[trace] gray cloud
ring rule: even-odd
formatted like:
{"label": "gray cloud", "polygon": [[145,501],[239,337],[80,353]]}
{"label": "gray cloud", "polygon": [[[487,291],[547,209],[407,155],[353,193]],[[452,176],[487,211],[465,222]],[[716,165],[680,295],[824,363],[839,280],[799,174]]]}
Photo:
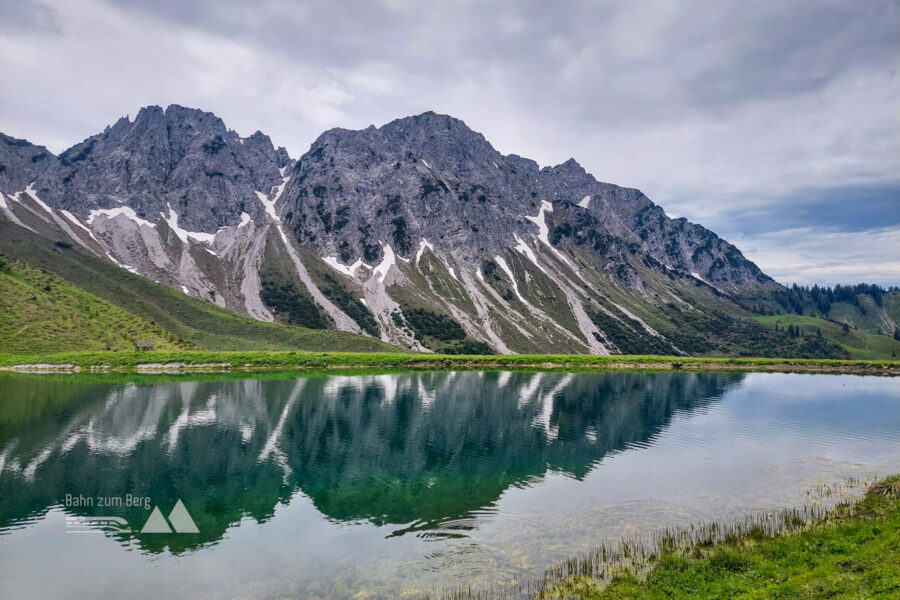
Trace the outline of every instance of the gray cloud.
{"label": "gray cloud", "polygon": [[768,232],[753,236],[736,236],[732,240],[739,245],[747,256],[761,264],[768,264],[767,272],[777,280],[786,283],[831,285],[852,282],[874,283],[885,286],[896,285],[900,278],[900,255],[896,252],[900,244],[900,227],[892,227],[861,232],[823,231],[817,228],[802,227]]}
{"label": "gray cloud", "polygon": [[49,7],[34,0],[0,0],[0,14],[2,18],[0,22],[0,32],[14,32],[18,33],[37,32],[58,31],[58,23],[55,12]]}
{"label": "gray cloud", "polygon": [[759,3],[757,14],[736,13],[732,22],[736,36],[724,43],[718,64],[690,82],[693,101],[698,104],[740,103],[812,92],[821,88],[847,70],[870,61],[889,61],[897,57],[898,27],[890,21],[898,16],[896,3],[873,3],[863,7],[858,4],[835,2]]}
{"label": "gray cloud", "polygon": [[[753,246],[778,239],[764,236],[789,229],[811,240],[820,232],[859,232],[896,223],[900,146],[900,4],[893,0],[831,0],[761,3],[731,2],[515,2],[371,0],[291,2],[287,0],[97,0],[0,3],[15,15],[0,28],[0,67],[5,75],[0,91],[0,130],[61,150],[143,105],[177,103],[210,109],[243,134],[262,129],[297,157],[323,129],[338,126],[356,128],[427,110],[451,113],[481,132],[498,148],[553,165],[573,156],[600,179],[643,189],[672,215],[685,216]],[[760,267],[771,270],[784,263],[769,252],[760,252]],[[818,254],[798,252],[793,256],[831,264]]]}
{"label": "gray cloud", "polygon": [[729,219],[719,218],[710,225],[724,234],[747,235],[764,233],[779,229],[815,227],[823,231],[836,231],[857,233],[888,227],[900,227],[900,181],[892,184],[867,186],[837,186],[829,188],[800,189],[754,207],[749,207],[738,202]]}

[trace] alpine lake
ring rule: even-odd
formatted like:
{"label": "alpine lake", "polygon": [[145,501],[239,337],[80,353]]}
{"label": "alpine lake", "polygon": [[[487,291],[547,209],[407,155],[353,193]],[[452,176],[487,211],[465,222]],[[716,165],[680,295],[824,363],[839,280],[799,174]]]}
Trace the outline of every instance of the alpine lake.
{"label": "alpine lake", "polygon": [[900,380],[872,376],[715,372],[561,372],[456,371],[389,374],[269,374],[116,376],[0,374],[0,598],[356,598],[437,597],[460,588],[510,590],[564,560],[623,538],[639,539],[665,528],[738,519],[747,514],[835,501],[858,493],[867,481],[900,471]]}

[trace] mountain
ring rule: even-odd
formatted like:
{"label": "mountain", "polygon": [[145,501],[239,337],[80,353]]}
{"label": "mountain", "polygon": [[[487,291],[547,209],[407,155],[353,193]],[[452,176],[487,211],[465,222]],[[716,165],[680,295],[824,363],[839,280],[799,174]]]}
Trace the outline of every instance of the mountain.
{"label": "mountain", "polygon": [[2,137],[0,149],[0,214],[12,229],[29,229],[64,253],[91,255],[190,296],[254,319],[318,329],[334,329],[378,338],[393,345],[424,351],[726,354],[842,356],[846,351],[814,336],[788,338],[751,318],[759,306],[776,307],[773,294],[782,289],[731,244],[699,225],[670,217],[640,191],[598,181],[574,160],[541,169],[533,160],[500,153],[458,119],[429,112],[358,131],[335,129],[324,132],[296,162],[260,132],[243,139],[213,114],[176,105],[144,108],[56,156],[28,142]]}
{"label": "mountain", "polygon": [[280,171],[291,161],[283,148],[275,149],[269,137],[259,132],[245,139],[228,130],[222,120],[210,113],[171,105],[164,111],[159,107],[141,108],[133,122],[124,117],[103,132],[65,151],[37,177],[33,189],[52,206],[67,209],[77,215],[99,214],[125,206],[155,222],[160,214],[177,230],[176,224],[187,231],[214,232],[222,226],[239,224],[244,212],[260,222],[265,211],[254,195],[254,190],[269,189],[281,180]]}

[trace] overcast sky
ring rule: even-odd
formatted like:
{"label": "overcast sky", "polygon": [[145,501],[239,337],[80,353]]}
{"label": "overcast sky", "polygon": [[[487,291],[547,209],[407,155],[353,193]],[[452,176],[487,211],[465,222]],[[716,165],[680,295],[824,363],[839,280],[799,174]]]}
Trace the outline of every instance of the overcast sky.
{"label": "overcast sky", "polygon": [[144,105],[176,103],[212,111],[243,136],[260,129],[297,158],[323,130],[333,127],[360,128],[428,110],[451,114],[484,134],[501,153],[517,153],[549,166],[573,157],[600,180],[641,189],[673,216],[683,216],[717,231],[780,282],[827,283],[867,281],[900,286],[900,2],[896,0],[729,2],[718,1],[523,2],[372,0],[291,2],[284,0],[0,0],[0,131],[61,151]]}

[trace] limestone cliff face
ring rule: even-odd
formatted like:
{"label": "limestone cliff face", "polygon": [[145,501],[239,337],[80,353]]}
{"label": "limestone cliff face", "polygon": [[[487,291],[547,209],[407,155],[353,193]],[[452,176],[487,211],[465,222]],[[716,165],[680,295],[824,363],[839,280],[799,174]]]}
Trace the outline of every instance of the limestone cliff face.
{"label": "limestone cliff face", "polygon": [[533,160],[500,153],[458,119],[430,112],[358,131],[335,129],[324,132],[296,162],[261,132],[242,139],[213,114],[175,106],[142,108],[133,121],[125,118],[58,156],[22,140],[0,137],[0,214],[51,239],[69,239],[78,247],[183,292],[260,319],[361,332],[418,350],[525,352],[691,352],[695,341],[680,330],[686,321],[701,332],[703,319],[743,312],[734,299],[777,286],[733,246],[701,226],[669,217],[640,191],[598,181],[573,160],[541,169]]}
{"label": "limestone cliff face", "polygon": [[100,134],[93,136],[65,151],[37,179],[34,189],[52,207],[65,208],[78,215],[86,215],[93,210],[129,206],[139,217],[152,221],[171,210],[178,214],[180,224],[187,230],[213,233],[219,226],[239,224],[242,212],[258,220],[264,213],[254,191],[268,189],[280,182],[280,169],[289,163],[285,149],[275,149],[267,135],[258,132],[245,139],[241,138],[212,113],[173,105],[165,109],[155,106],[141,109],[133,121],[123,118]]}
{"label": "limestone cliff face", "polygon": [[514,155],[504,156],[461,121],[448,116],[427,113],[359,131],[333,130],[324,133],[295,165],[279,210],[299,243],[315,246],[321,255],[334,256],[349,265],[357,260],[374,264],[384,257],[384,244],[403,257],[413,256],[425,239],[438,252],[470,267],[517,245],[516,239],[541,238],[544,224],[553,246],[590,249],[617,266],[627,264],[627,255],[650,258],[671,269],[696,274],[719,285],[737,288],[765,283],[769,280],[735,248],[708,230],[683,219],[670,219],[640,191],[597,181],[572,159],[558,166],[539,169],[537,163]]}
{"label": "limestone cliff face", "polygon": [[45,148],[31,143],[26,140],[18,139],[0,133],[0,190],[16,191],[25,189],[28,184],[32,182],[55,161],[56,157]]}

